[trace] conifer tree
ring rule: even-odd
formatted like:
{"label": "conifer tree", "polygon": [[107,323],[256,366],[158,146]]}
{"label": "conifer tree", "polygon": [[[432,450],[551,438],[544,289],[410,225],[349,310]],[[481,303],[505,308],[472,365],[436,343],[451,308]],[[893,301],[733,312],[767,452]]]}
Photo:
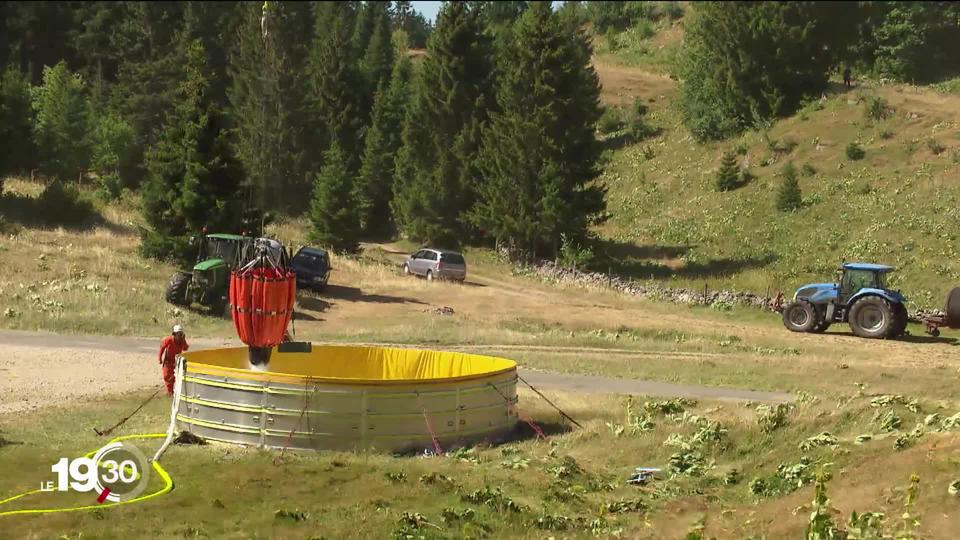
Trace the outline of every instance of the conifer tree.
{"label": "conifer tree", "polygon": [[43,83],[32,90],[32,106],[35,113],[34,140],[40,153],[40,170],[45,174],[64,180],[73,180],[89,165],[89,148],[87,144],[87,138],[89,115],[89,105],[86,98],[84,81],[78,74],[70,72],[65,62],[61,61],[54,66],[43,68]]}
{"label": "conifer tree", "polygon": [[777,193],[776,202],[777,209],[782,212],[787,212],[799,209],[802,205],[802,196],[795,168],[791,162],[786,165],[782,171],[782,181]]}
{"label": "conifer tree", "polygon": [[596,123],[600,116],[598,78],[590,63],[591,49],[586,37],[572,25],[565,23],[546,2],[532,2],[515,27],[511,41],[502,53],[497,96],[498,107],[488,128],[484,130],[480,164],[483,177],[478,203],[470,218],[489,236],[516,249],[539,254],[554,254],[558,248],[561,235],[576,241],[586,236],[588,226],[601,222],[605,206],[603,189],[590,183],[596,176],[600,149],[594,135]]}
{"label": "conifer tree", "polygon": [[0,76],[0,148],[4,149],[0,153],[0,193],[2,193],[2,178],[8,174],[21,172],[29,168],[35,163],[36,149],[33,143],[32,133],[33,117],[30,98],[30,86],[23,73],[13,66],[9,66]]}
{"label": "conifer tree", "polygon": [[237,44],[230,61],[231,87],[228,92],[233,122],[236,126],[236,152],[250,181],[258,207],[273,210],[302,210],[307,207],[301,203],[312,188],[312,181],[307,182],[302,127],[298,118],[302,113],[304,99],[302,70],[302,56],[295,51],[296,36],[291,24],[297,16],[298,2],[272,2],[270,8],[267,36],[261,33],[261,6],[251,3],[244,5],[244,19],[238,31]]}
{"label": "conifer tree", "polygon": [[351,24],[353,20],[352,6],[347,2],[321,2],[316,7],[316,29],[309,60],[309,87],[313,100],[311,107],[311,146],[318,155],[336,142],[347,162],[347,170],[355,170],[359,162],[361,130],[367,121],[360,112],[362,101],[357,88],[362,88],[360,74],[353,50]]}
{"label": "conifer tree", "polygon": [[355,183],[361,227],[365,234],[387,233],[391,225],[390,206],[396,168],[396,155],[401,145],[401,133],[412,71],[411,61],[404,56],[396,64],[388,86],[382,85],[376,96],[372,116],[372,124],[365,138],[365,147],[362,164]]}
{"label": "conifer tree", "polygon": [[242,168],[232,154],[226,115],[215,104],[209,94],[209,71],[203,46],[195,40],[185,50],[185,64],[181,82],[176,92],[177,104],[157,145],[149,152],[147,166],[149,174],[142,190],[144,217],[149,226],[141,235],[141,248],[145,255],[165,259],[182,259],[186,257],[186,240],[205,226],[216,232],[239,232],[244,206],[244,180]]}
{"label": "conifer tree", "polygon": [[324,154],[322,167],[316,178],[309,214],[311,223],[310,240],[338,252],[354,252],[358,245],[359,223],[357,217],[355,205],[351,204],[351,180],[349,172],[345,165],[346,159],[336,142]]}
{"label": "conifer tree", "polygon": [[490,38],[484,34],[476,13],[471,11],[464,2],[444,3],[438,16],[437,26],[428,43],[428,53],[419,69],[404,123],[403,146],[398,156],[393,211],[400,228],[409,238],[434,242],[450,242],[462,239],[471,232],[465,213],[472,206],[477,187],[472,172],[475,166],[479,127],[487,121],[492,98],[492,47]]}
{"label": "conifer tree", "polygon": [[739,169],[737,165],[735,153],[730,152],[725,152],[722,158],[721,165],[717,173],[716,180],[716,187],[717,191],[729,191],[735,189],[737,186],[739,174]]}
{"label": "conifer tree", "polygon": [[388,2],[368,2],[365,11],[370,12],[374,18],[372,33],[364,53],[361,63],[361,67],[367,92],[372,97],[379,87],[390,79],[394,55],[394,47],[392,41],[392,30],[390,24]]}

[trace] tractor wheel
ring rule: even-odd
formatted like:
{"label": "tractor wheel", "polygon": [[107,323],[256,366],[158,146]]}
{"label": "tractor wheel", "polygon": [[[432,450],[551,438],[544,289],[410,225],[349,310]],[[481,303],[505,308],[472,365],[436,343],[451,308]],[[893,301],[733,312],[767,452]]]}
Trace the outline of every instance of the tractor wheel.
{"label": "tractor wheel", "polygon": [[814,306],[809,302],[805,300],[799,300],[789,304],[784,308],[782,317],[784,325],[787,329],[796,332],[812,332],[819,320]]}
{"label": "tractor wheel", "polygon": [[954,287],[948,295],[945,308],[946,308],[946,319],[947,325],[951,328],[960,328],[960,287]]}
{"label": "tractor wheel", "polygon": [[889,337],[895,338],[905,335],[908,322],[908,314],[905,307],[902,303],[898,303],[893,306],[894,320],[894,324]]}
{"label": "tractor wheel", "polygon": [[187,298],[188,287],[191,279],[191,275],[183,272],[177,272],[169,281],[166,289],[165,296],[166,301],[172,304],[180,306],[185,306],[190,303]]}
{"label": "tractor wheel", "polygon": [[230,311],[228,309],[229,305],[229,299],[225,297],[218,298],[213,301],[210,306],[210,314],[217,317],[232,318]]}
{"label": "tractor wheel", "polygon": [[890,337],[896,325],[894,310],[889,301],[877,296],[866,296],[856,302],[850,310],[849,323],[854,334],[860,337],[879,339]]}

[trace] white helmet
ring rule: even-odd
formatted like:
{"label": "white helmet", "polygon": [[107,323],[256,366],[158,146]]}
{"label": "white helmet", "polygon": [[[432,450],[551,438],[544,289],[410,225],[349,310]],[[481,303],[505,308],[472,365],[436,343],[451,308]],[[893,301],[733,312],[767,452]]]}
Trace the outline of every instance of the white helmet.
{"label": "white helmet", "polygon": [[173,326],[172,333],[175,334],[182,333],[183,331],[183,329],[181,325],[178,324]]}

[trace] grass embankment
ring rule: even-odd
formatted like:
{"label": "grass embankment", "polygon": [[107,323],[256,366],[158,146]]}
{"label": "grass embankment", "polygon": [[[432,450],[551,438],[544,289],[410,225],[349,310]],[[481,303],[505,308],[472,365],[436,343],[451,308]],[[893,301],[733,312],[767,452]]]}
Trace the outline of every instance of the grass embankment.
{"label": "grass embankment", "polygon": [[[642,279],[652,278],[680,286],[727,287],[758,292],[781,289],[788,291],[805,282],[830,280],[837,265],[843,260],[884,262],[899,267],[890,283],[903,289],[915,307],[941,307],[947,290],[960,283],[960,237],[956,230],[960,185],[953,181],[960,173],[960,98],[925,88],[906,86],[859,86],[849,91],[834,82],[824,98],[813,101],[792,117],[729,141],[702,144],[694,142],[680,123],[678,114],[668,100],[658,99],[664,90],[638,81],[633,89],[620,89],[606,101],[616,103],[622,93],[652,99],[650,123],[663,130],[658,136],[611,150],[603,181],[610,187],[609,208],[613,217],[602,233],[625,244],[610,251],[621,258],[614,271]],[[775,211],[774,198],[783,166],[791,161],[799,172],[804,205],[799,211],[785,214]],[[748,182],[732,192],[716,193],[713,179],[723,151],[736,151],[740,165],[751,173]],[[861,160],[847,157],[847,147],[853,142],[865,152]]]}
{"label": "grass embankment", "polygon": [[[630,417],[623,398],[548,394],[586,428],[566,432],[555,412],[527,391],[521,394],[521,409],[552,433],[549,443],[526,438],[500,447],[478,448],[441,458],[393,457],[371,453],[287,453],[278,465],[275,453],[220,445],[172,447],[161,460],[177,485],[172,493],[150,501],[100,511],[0,518],[3,531],[18,537],[125,538],[149,533],[158,537],[386,538],[403,531],[404,514],[420,514],[425,521],[404,531],[429,538],[479,537],[502,538],[583,537],[620,535],[633,538],[678,538],[704,515],[707,534],[721,538],[800,537],[808,512],[789,512],[812,501],[811,479],[821,464],[831,463],[830,495],[842,521],[853,510],[885,511],[892,527],[902,509],[901,495],[891,489],[904,485],[912,472],[921,474],[921,490],[915,513],[921,516],[921,537],[948,538],[955,529],[956,499],[947,496],[947,484],[956,479],[960,438],[954,433],[928,433],[917,439],[906,437],[903,450],[893,450],[898,433],[887,432],[890,412],[901,420],[903,434],[934,411],[943,417],[957,412],[931,399],[922,399],[916,413],[903,404],[870,407],[870,397],[857,397],[854,390],[839,403],[827,397],[802,402],[775,421],[777,428],[763,431],[762,412],[752,405],[702,403],[695,405],[635,400]],[[90,431],[133,408],[145,395],[133,394],[67,409],[53,408],[9,419],[4,426],[0,457],[4,470],[0,496],[31,489],[51,474],[48,467],[63,455],[79,455],[104,443]],[[167,401],[157,400],[121,430],[125,434],[163,431],[168,417]],[[44,494],[2,506],[2,510],[86,504],[91,496]],[[664,468],[661,478],[644,487],[624,485],[627,477],[638,466]],[[800,443],[825,431],[836,437],[836,444],[799,448]],[[148,456],[160,441],[136,442]],[[867,433],[875,436],[858,444],[856,438]],[[277,517],[278,510],[298,517]],[[154,478],[150,490],[160,487]]]}

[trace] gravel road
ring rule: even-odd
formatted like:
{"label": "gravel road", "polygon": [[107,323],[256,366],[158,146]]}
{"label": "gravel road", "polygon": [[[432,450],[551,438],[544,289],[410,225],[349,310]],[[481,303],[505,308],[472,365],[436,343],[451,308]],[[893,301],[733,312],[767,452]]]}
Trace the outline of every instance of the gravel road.
{"label": "gravel road", "polygon": [[[19,412],[56,404],[153,387],[161,383],[156,357],[160,338],[145,338],[65,335],[17,331],[0,331],[0,345],[4,353],[0,356],[0,414]],[[653,381],[567,374],[521,369],[520,374],[527,381],[539,389],[595,393],[616,393],[663,397],[681,397],[741,401],[785,402],[793,399],[790,394],[693,385],[671,384]],[[190,339],[192,350],[239,345],[237,341]],[[510,345],[496,346],[482,346],[487,350],[523,349],[523,346]],[[617,355],[632,352],[616,350]],[[564,351],[568,349],[559,347],[551,350]],[[642,356],[648,353],[632,351]],[[474,351],[482,347],[469,347]]]}

